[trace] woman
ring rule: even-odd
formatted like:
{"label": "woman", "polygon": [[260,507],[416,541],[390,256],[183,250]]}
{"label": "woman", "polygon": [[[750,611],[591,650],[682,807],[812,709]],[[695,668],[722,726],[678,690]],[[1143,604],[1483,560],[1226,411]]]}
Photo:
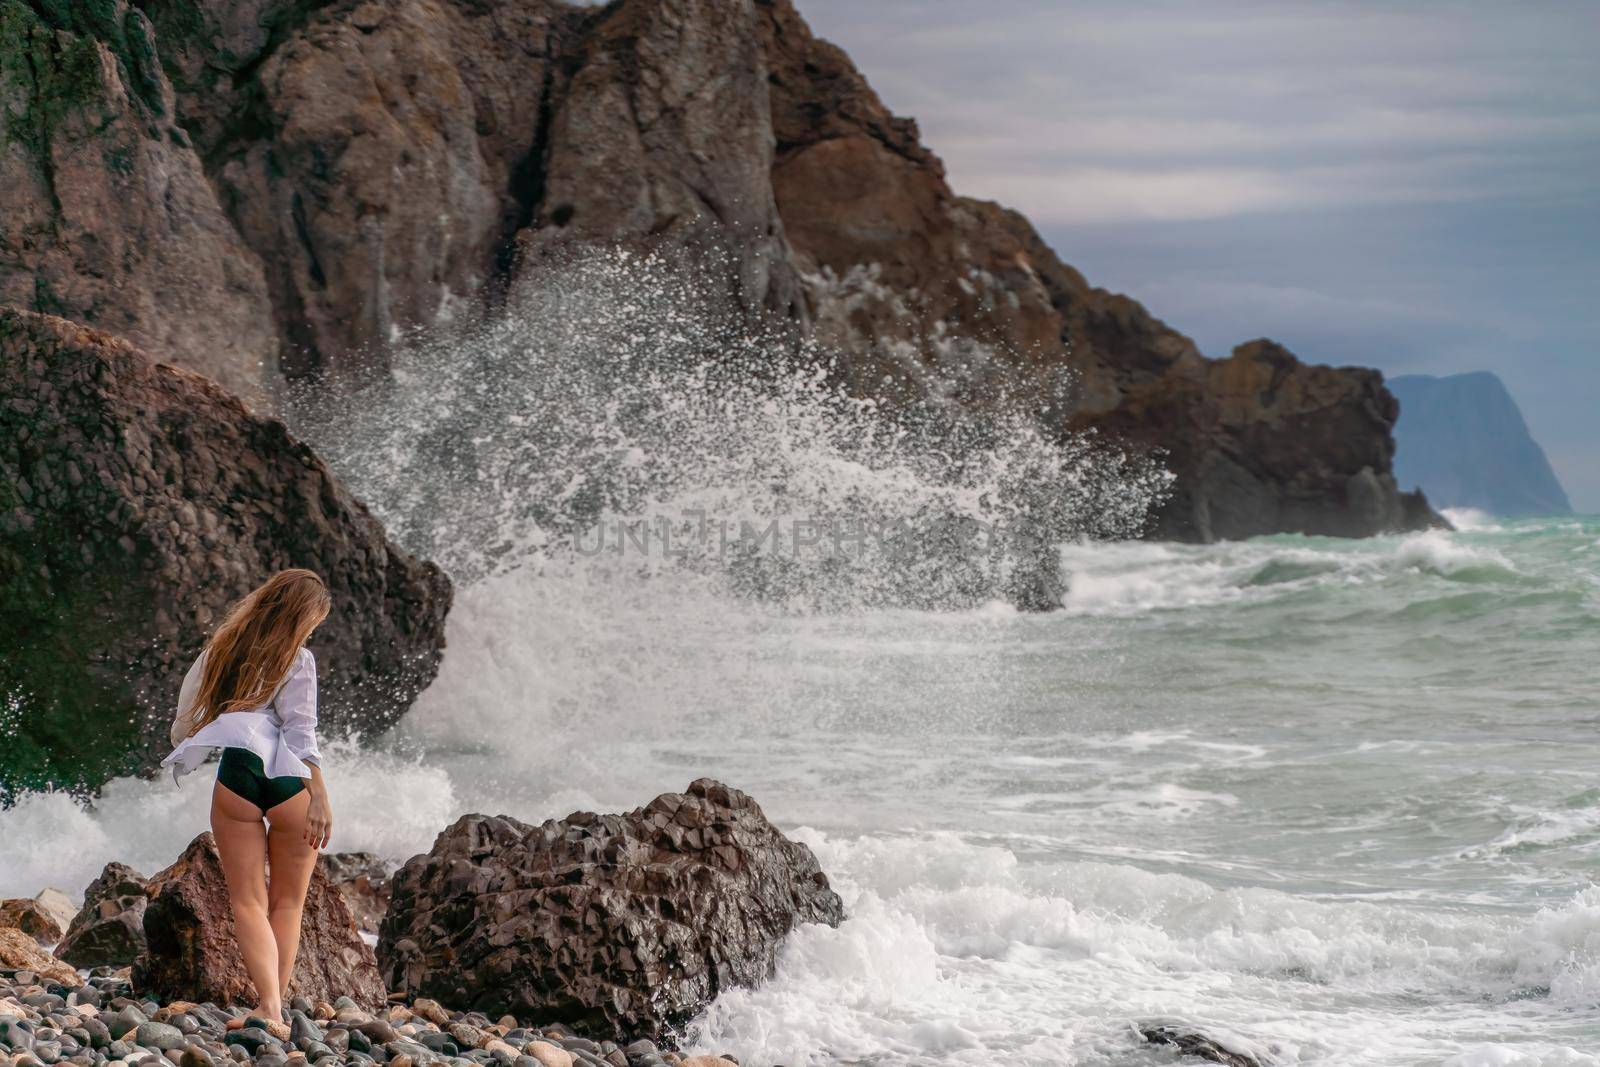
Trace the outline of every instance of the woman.
{"label": "woman", "polygon": [[176,749],[162,762],[173,767],[175,778],[195,769],[217,748],[222,754],[209,817],[226,878],[241,956],[259,997],[256,1014],[276,1029],[282,1026],[283,1004],[298,948],[303,904],[319,851],[331,835],[331,812],[320,769],[316,739],[317,691],[315,659],[303,644],[329,613],[330,597],[321,579],[310,570],[293,569],[280,572],[240,601],[214,633],[184,679],[171,736]]}

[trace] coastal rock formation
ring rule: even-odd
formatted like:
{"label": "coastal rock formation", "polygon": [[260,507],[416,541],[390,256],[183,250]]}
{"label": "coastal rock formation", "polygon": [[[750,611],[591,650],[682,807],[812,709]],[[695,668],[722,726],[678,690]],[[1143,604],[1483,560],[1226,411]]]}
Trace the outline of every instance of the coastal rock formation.
{"label": "coastal rock formation", "polygon": [[57,785],[81,787],[152,766],[162,755],[177,689],[205,634],[231,602],[279,568],[304,565],[324,576],[333,594],[332,617],[313,642],[319,663],[322,725],[330,733],[393,723],[436,672],[451,589],[442,572],[389,544],[378,522],[343,488],[318,458],[274,419],[258,417],[205,378],[155,363],[125,341],[52,317],[0,308],[0,602],[0,691],[8,705],[6,744],[0,747],[0,789]]}
{"label": "coastal rock formation", "polygon": [[284,350],[284,371],[294,378],[381,358],[383,348],[401,331],[469,309],[499,281],[517,227],[526,221],[529,158],[542,129],[556,45],[575,13],[560,3],[439,4],[424,0],[311,6],[268,0],[237,12],[220,3],[199,4],[205,25],[192,31],[177,12],[157,17],[157,29],[181,42],[173,57],[181,112],[189,122],[239,232],[263,265]]}
{"label": "coastal rock formation", "polygon": [[[60,78],[11,77],[9,115],[29,117],[33,148],[12,148],[7,167],[25,179],[81,142],[83,158],[119,161],[84,187],[94,224],[11,241],[16,248],[72,246],[52,275],[34,250],[0,265],[13,299],[44,308],[44,298],[18,288],[37,275],[65,292],[127,293],[123,319],[86,294],[48,307],[170,346],[170,359],[222,376],[217,336],[269,363],[274,343],[289,377],[361,373],[407,330],[478,313],[545,257],[596,244],[668,247],[729,275],[719,283],[750,312],[777,313],[837,352],[840,379],[870,396],[1024,408],[1061,433],[1097,424],[1140,447],[1157,447],[1213,481],[1178,495],[1156,524],[1163,535],[1198,538],[1301,529],[1369,534],[1430,516],[1421,502],[1403,502],[1388,479],[1386,406],[1361,376],[1315,388],[1336,407],[1318,419],[1365,435],[1347,449],[1374,460],[1355,467],[1344,453],[1292,467],[1289,457],[1309,455],[1298,418],[1279,418],[1270,396],[1245,426],[1203,426],[1205,456],[1186,455],[1195,438],[1167,432],[1237,404],[1235,372],[1213,371],[1194,343],[1129,298],[1094,288],[1061,261],[1020,214],[954,194],[911,120],[892,115],[842,50],[815,38],[790,0],[625,0],[602,6],[535,0],[300,3],[289,0],[88,6],[101,15],[56,15],[57,5],[9,0],[9,37],[26,47],[72,47],[98,64],[88,96],[68,94]],[[177,196],[197,182],[181,225],[200,229],[176,263],[163,259],[158,172]],[[95,273],[81,250],[133,235],[115,278]],[[149,300],[155,275],[202,280],[165,305]],[[130,155],[108,139],[120,122],[139,130]],[[1303,368],[1279,349],[1290,379],[1346,375]],[[1252,467],[1237,461],[1262,444],[1277,458]],[[261,341],[264,289],[276,337]],[[1143,422],[1174,406],[1188,413],[1170,423]]]}
{"label": "coastal rock formation", "polygon": [[148,882],[138,872],[121,863],[111,861],[85,890],[83,906],[72,920],[54,954],[74,967],[89,968],[100,966],[129,966],[145,951],[144,916],[149,898]]}
{"label": "coastal rock formation", "polygon": [[171,86],[161,71],[160,42],[144,12],[122,0],[71,4],[8,0],[0,6],[0,178],[7,208],[0,216],[0,303],[68,317],[127,337],[179,364],[208,375],[250,402],[266,400],[275,387],[278,341],[262,267],[230,222],[179,119]]}
{"label": "coastal rock formation", "polygon": [[397,872],[377,951],[390,988],[412,995],[424,994],[493,1014],[505,1011],[545,1017],[606,1034],[656,1036],[689,1017],[727,987],[753,985],[770,975],[781,940],[799,923],[843,921],[843,908],[809,849],[786,838],[768,822],[753,799],[720,783],[701,778],[683,794],[666,794],[623,816],[581,812],[534,827],[507,817],[464,816],[440,835],[429,853],[415,857]]}
{"label": "coastal rock formation", "polygon": [[1389,432],[1399,408],[1375,370],[1304,365],[1275,343],[1262,339],[1239,346],[1227,360],[1191,362],[1160,377],[1131,386],[1116,408],[1080,421],[1120,439],[1164,451],[1164,461],[1176,475],[1172,496],[1158,517],[1156,536],[1179,540],[1236,539],[1271,531],[1355,537],[1427,525],[1432,513],[1419,494],[1398,494],[1390,468],[1394,446]]}
{"label": "coastal rock formation", "polygon": [[1173,496],[1154,518],[1154,535],[1178,540],[1212,540],[1283,531],[1359,536],[1423,525],[1433,517],[1424,500],[1401,498],[1390,475],[1395,407],[1376,371],[1307,366],[1270,341],[1242,345],[1230,359],[1214,361],[1132,299],[1094,288],[1056,256],[1024,217],[994,204],[954,195],[937,160],[919,142],[915,123],[891,115],[842,51],[813,37],[792,6],[777,0],[765,5],[777,151],[773,177],[779,208],[807,284],[819,335],[859,357],[848,368],[856,389],[881,389],[883,380],[911,382],[914,392],[949,390],[964,403],[1021,402],[1059,430],[1096,428],[1118,441],[1161,452],[1178,479]]}
{"label": "coastal rock formation", "polygon": [[[149,880],[150,900],[144,916],[146,950],[134,965],[132,981],[139,992],[172,999],[230,1004],[255,1004],[254,991],[239,955],[224,875],[213,837],[208,831],[197,837],[173,865]],[[371,1011],[383,1005],[386,995],[371,948],[359,937],[346,904],[319,864],[306,897],[300,948],[290,986],[291,993],[313,1000],[331,1001],[343,996]]]}
{"label": "coastal rock formation", "polygon": [[1545,453],[1533,437],[1514,399],[1499,378],[1488,371],[1444,377],[1415,375],[1393,378],[1387,384],[1400,402],[1395,473],[1400,484],[1421,487],[1437,506],[1472,508],[1503,516],[1572,514],[1570,502]]}

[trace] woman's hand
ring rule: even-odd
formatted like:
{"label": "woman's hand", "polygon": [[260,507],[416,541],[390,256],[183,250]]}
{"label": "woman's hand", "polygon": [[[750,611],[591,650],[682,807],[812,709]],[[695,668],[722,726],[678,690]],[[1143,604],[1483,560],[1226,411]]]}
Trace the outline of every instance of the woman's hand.
{"label": "woman's hand", "polygon": [[332,827],[332,811],[319,766],[312,763],[309,786],[310,802],[307,812],[303,839],[313,848],[319,850],[327,846],[331,837]]}
{"label": "woman's hand", "polygon": [[319,850],[326,847],[331,837],[332,825],[331,807],[325,790],[317,789],[312,791],[305,824],[304,839],[312,847]]}

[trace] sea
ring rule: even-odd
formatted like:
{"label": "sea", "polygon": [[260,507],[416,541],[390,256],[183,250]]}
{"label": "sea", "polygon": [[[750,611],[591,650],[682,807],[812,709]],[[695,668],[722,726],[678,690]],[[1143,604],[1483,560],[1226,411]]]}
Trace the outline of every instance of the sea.
{"label": "sea", "polygon": [[[1056,459],[1073,493],[1048,500],[1062,583],[1055,612],[1018,611],[1006,594],[1005,562],[942,586],[951,557],[920,564],[889,555],[755,567],[711,551],[594,550],[618,515],[783,516],[791,525],[812,513],[997,519],[1009,478],[1050,460],[1009,428],[952,462],[927,440],[873,430],[874,410],[842,406],[819,378],[710,390],[675,363],[617,394],[639,354],[696,334],[694,322],[644,329],[682,300],[659,281],[630,305],[616,277],[552,305],[574,328],[561,351],[534,307],[464,341],[419,340],[385,387],[330,415],[307,409],[297,425],[405,544],[439,558],[457,581],[441,672],[394,730],[324,746],[336,821],[331,850],[368,850],[399,864],[466,811],[544,820],[579,810],[625,811],[709,775],[752,794],[781,829],[814,849],[849,912],[841,926],[796,929],[764,986],[725,992],[682,1035],[688,1048],[733,1052],[744,1065],[1154,1065],[1179,1061],[1138,1036],[1153,1025],[1204,1034],[1269,1066],[1600,1067],[1600,687],[1600,519],[1450,513],[1454,528],[1352,541],[1283,535],[1207,546],[1146,542],[1060,510],[1153,505],[1165,482],[1094,447]],[[194,780],[116,779],[91,803],[60,793],[27,794],[0,815],[0,897],[58,887],[76,896],[110,859],[154,873],[206,825],[208,787]],[[631,353],[596,373],[594,346]],[[612,470],[598,504],[589,472]],[[608,266],[639,288],[637,263]]]}

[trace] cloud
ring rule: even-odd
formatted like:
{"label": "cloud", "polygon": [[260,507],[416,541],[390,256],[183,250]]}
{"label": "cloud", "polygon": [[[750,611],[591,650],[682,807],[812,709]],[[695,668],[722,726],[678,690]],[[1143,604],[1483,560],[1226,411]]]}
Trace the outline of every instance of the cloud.
{"label": "cloud", "polygon": [[1600,80],[1594,73],[1592,42],[1600,37],[1600,5],[1362,4],[1224,2],[1191,4],[1009,0],[987,5],[899,0],[810,0],[803,8],[822,33],[839,35],[890,104],[914,112],[961,192],[1001,199],[1037,218],[1066,222],[1201,218],[1341,205],[1438,202],[1499,197],[1547,198],[1587,194],[1600,167]]}

